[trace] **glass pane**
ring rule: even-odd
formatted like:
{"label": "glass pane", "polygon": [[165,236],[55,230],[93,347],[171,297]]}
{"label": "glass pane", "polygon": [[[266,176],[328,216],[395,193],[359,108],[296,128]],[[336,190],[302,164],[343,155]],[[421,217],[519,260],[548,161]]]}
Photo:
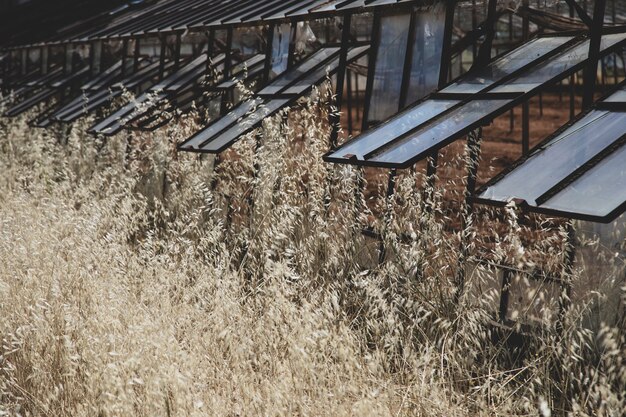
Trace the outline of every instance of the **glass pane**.
{"label": "glass pane", "polygon": [[409,87],[407,97],[407,104],[411,104],[422,98],[436,89],[438,85],[445,23],[445,6],[437,6],[426,12],[417,12],[416,18],[415,37],[413,44],[413,49],[411,69]]}
{"label": "glass pane", "polygon": [[380,37],[380,45],[377,52],[372,92],[370,100],[369,121],[373,122],[385,120],[392,115],[398,112],[400,91],[402,86],[402,79],[410,20],[410,14],[387,16],[381,18]]}
{"label": "glass pane", "polygon": [[351,18],[351,34],[355,40],[360,41],[370,41],[372,32],[373,20],[373,13],[360,13],[358,14],[353,14]]}
{"label": "glass pane", "polygon": [[243,27],[233,29],[233,37],[232,50],[237,51],[242,58],[246,59],[263,51],[264,38],[262,27]]}
{"label": "glass pane", "polygon": [[535,200],[586,162],[623,135],[626,124],[626,113],[612,113],[604,111],[592,111],[582,119],[546,144],[542,149],[537,151],[526,161],[480,195],[481,198],[505,202],[513,198],[521,198],[531,205],[536,205]]}
{"label": "glass pane", "polygon": [[276,79],[258,93],[260,95],[274,95],[278,93],[287,86],[300,77],[313,69],[334,55],[338,54],[339,48],[323,48],[312,55],[312,56],[302,63]]}
{"label": "glass pane", "polygon": [[518,70],[524,66],[536,60],[572,39],[572,37],[545,37],[535,39],[510,52],[479,71],[465,76],[460,80],[441,91],[446,93],[476,93]]}
{"label": "glass pane", "polygon": [[608,102],[618,102],[623,103],[621,102],[626,102],[626,90],[623,89],[616,92],[610,96],[605,100],[603,101]]}
{"label": "glass pane", "polygon": [[289,50],[291,34],[291,26],[288,22],[275,26],[272,44],[271,71],[270,79],[284,72],[287,68],[288,64]]}
{"label": "glass pane", "polygon": [[459,103],[459,101],[451,100],[428,100],[414,107],[404,111],[386,122],[364,133],[352,140],[342,146],[329,156],[332,158],[349,158],[354,154],[359,160],[363,160],[365,155],[384,145],[390,141],[404,134]]}
{"label": "glass pane", "polygon": [[289,99],[275,99],[268,102],[261,106],[234,125],[206,144],[202,145],[201,149],[214,152],[219,152],[233,143],[242,135],[254,129],[263,119],[272,115],[284,107],[289,103]]}
{"label": "glass pane", "polygon": [[438,149],[447,139],[492,113],[511,102],[511,100],[475,100],[461,107],[455,109],[444,116],[428,124],[406,138],[377,153],[370,161],[398,165],[407,163],[412,159]]}
{"label": "glass pane", "polygon": [[626,166],[624,162],[626,158],[626,146],[622,147],[606,158],[565,189],[546,202],[540,207],[557,210],[577,213],[594,216],[604,217],[608,215],[626,201]]}
{"label": "glass pane", "polygon": [[214,137],[234,123],[236,123],[238,119],[244,116],[256,106],[261,103],[261,100],[256,99],[254,100],[249,100],[236,107],[230,112],[212,123],[206,128],[198,133],[188,140],[183,143],[182,147],[186,148],[199,149],[202,144],[203,143],[214,138]]}
{"label": "glass pane", "polygon": [[[501,86],[494,88],[492,92],[517,92],[515,91],[527,92],[547,82],[586,60],[588,55],[589,41],[587,40],[572,47],[553,58],[539,65],[522,75],[512,80]],[[616,35],[605,35],[602,40],[601,47],[602,51],[626,39],[626,34],[618,34]]]}
{"label": "glass pane", "polygon": [[301,95],[308,89],[321,82],[326,78],[327,74],[335,72],[339,64],[339,58],[335,58],[330,62],[325,65],[320,67],[299,80],[282,92],[282,94],[293,95]]}

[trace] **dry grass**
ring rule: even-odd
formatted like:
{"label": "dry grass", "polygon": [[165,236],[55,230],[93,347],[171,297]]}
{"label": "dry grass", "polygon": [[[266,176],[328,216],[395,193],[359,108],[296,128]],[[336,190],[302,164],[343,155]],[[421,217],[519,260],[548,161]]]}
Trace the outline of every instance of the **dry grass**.
{"label": "dry grass", "polygon": [[[320,157],[325,150],[327,109],[322,97],[305,102],[287,118],[279,116],[265,122],[256,154],[254,136],[240,142],[213,174],[213,159],[175,153],[175,143],[194,131],[193,117],[186,117],[154,133],[124,133],[103,142],[83,134],[92,121],[83,119],[71,127],[36,130],[27,126],[28,115],[0,123],[0,416],[200,416],[297,415],[414,416],[549,415],[624,415],[626,378],[623,307],[626,289],[614,279],[613,298],[623,303],[603,312],[603,325],[582,327],[590,312],[604,305],[584,297],[573,305],[564,319],[564,331],[557,332],[549,300],[532,312],[546,323],[523,351],[496,339],[491,321],[499,287],[492,271],[476,268],[468,260],[460,267],[467,272],[465,290],[456,304],[460,233],[449,230],[442,183],[426,205],[415,186],[425,180],[419,172],[401,175],[397,197],[389,202],[390,221],[379,223],[387,243],[388,262],[377,267],[375,245],[355,230],[355,219],[368,216],[362,194],[354,194],[357,170],[323,164]],[[502,235],[491,238],[493,258],[523,267],[530,265],[534,251],[541,250],[551,268],[563,272],[564,237],[558,231],[532,247],[522,241],[523,231],[511,209]],[[544,295],[520,276],[518,283],[533,304]],[[481,216],[470,225],[465,236],[480,236]],[[479,250],[473,237],[467,247],[470,258]],[[528,312],[521,306],[516,318]]]}

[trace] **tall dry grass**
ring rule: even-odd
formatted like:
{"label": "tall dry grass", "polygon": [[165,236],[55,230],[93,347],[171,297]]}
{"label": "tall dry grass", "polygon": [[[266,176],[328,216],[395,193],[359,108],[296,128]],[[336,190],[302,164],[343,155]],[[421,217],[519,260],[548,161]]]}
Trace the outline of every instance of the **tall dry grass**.
{"label": "tall dry grass", "polygon": [[[497,309],[499,282],[493,270],[477,267],[471,258],[481,249],[480,236],[490,235],[492,259],[524,269],[534,265],[538,251],[544,263],[575,283],[583,279],[578,268],[564,269],[565,232],[545,232],[545,239],[528,239],[513,207],[499,227],[484,228],[493,218],[482,212],[466,218],[465,234],[451,227],[459,218],[447,208],[450,192],[459,185],[443,182],[426,194],[420,191],[426,180],[419,171],[400,175],[397,194],[387,201],[371,202],[357,187],[359,170],[321,163],[328,135],[328,97],[320,92],[291,111],[266,121],[257,136],[251,134],[216,164],[213,158],[175,152],[175,144],[197,129],[197,115],[182,117],[154,133],[126,132],[104,141],[82,133],[94,120],[82,120],[71,126],[39,130],[28,127],[29,115],[0,122],[0,416],[144,416],[353,415],[357,416],[580,415],[624,416],[626,378],[623,307],[626,295],[619,261],[612,267],[613,293],[579,297],[560,321],[554,307],[564,296],[519,274],[512,317],[542,323],[521,349],[507,330],[495,331],[493,312]],[[386,242],[387,262],[377,265],[377,243],[362,236],[357,226],[385,213],[388,217],[376,225]],[[595,326],[589,325],[590,312],[600,310],[607,295],[620,301]],[[459,268],[466,274],[463,292],[457,291]],[[465,243],[468,255],[459,266],[460,244]],[[464,154],[449,164],[464,167]]]}

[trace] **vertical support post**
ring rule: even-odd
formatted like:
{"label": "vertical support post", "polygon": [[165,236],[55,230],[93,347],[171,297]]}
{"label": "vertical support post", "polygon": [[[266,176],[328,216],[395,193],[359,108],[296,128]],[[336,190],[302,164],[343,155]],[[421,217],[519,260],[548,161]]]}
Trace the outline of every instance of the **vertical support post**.
{"label": "vertical support post", "polygon": [[348,134],[351,135],[353,134],[353,116],[352,87],[352,75],[350,69],[346,67],[346,80],[347,86],[346,84],[347,92],[347,114]]}
{"label": "vertical support post", "polygon": [[291,22],[290,31],[290,40],[289,44],[287,64],[287,68],[290,69],[295,65],[295,49],[296,45],[297,27],[298,22]]}
{"label": "vertical support post", "polygon": [[503,268],[502,285],[500,295],[499,316],[499,320],[501,323],[505,322],[508,311],[510,293],[511,277],[511,271],[507,268]]}
{"label": "vertical support post", "polygon": [[43,46],[40,53],[41,55],[41,73],[45,76],[48,72],[49,66],[49,47],[45,46]]}
{"label": "vertical support post", "polygon": [[64,53],[65,57],[64,64],[64,74],[68,74],[72,72],[72,66],[73,62],[72,55],[72,49],[73,49],[72,45],[66,44],[64,48]]}
{"label": "vertical support post", "polygon": [[140,51],[140,38],[136,38],[135,41],[134,60],[134,71],[137,71],[139,67]]}
{"label": "vertical support post", "polygon": [[572,74],[569,79],[569,85],[570,107],[570,120],[572,120],[575,116],[576,112],[575,99],[575,88],[577,80],[577,78],[576,74]]}
{"label": "vertical support post", "polygon": [[340,112],[342,107],[344,84],[347,71],[347,57],[349,46],[351,31],[351,14],[349,13],[344,15],[342,26],[341,46],[337,76],[336,80],[335,103],[337,109],[337,113],[330,113],[331,134],[329,146],[332,151],[336,147],[340,128]]}
{"label": "vertical support post", "polygon": [[159,80],[162,80],[164,76],[165,63],[166,57],[165,57],[167,50],[167,36],[165,35],[160,35],[159,37],[160,41],[160,45],[159,66]]}
{"label": "vertical support post", "polygon": [[127,71],[128,53],[128,39],[124,39],[122,42],[122,76],[127,75]]}
{"label": "vertical support post", "polygon": [[567,240],[565,254],[565,262],[564,269],[561,281],[561,294],[559,298],[559,314],[557,324],[557,332],[561,333],[564,328],[565,315],[571,304],[571,294],[572,290],[571,281],[571,277],[573,270],[575,259],[575,251],[576,237],[572,219],[567,223]]}
{"label": "vertical support post", "polygon": [[103,41],[96,41],[92,43],[90,53],[90,61],[91,71],[92,77],[100,73],[102,60],[102,51]]}
{"label": "vertical support post", "polygon": [[362,124],[362,131],[367,130],[369,122],[369,112],[371,104],[371,100],[375,73],[378,50],[380,46],[381,28],[381,17],[380,12],[375,12],[373,22],[373,30],[371,46],[368,63],[368,72],[366,85],[364,106]]}
{"label": "vertical support post", "polygon": [[529,116],[529,102],[525,101],[522,105],[522,153],[524,156],[528,154],[530,147],[530,134],[529,129],[530,131]]}
{"label": "vertical support post", "polygon": [[180,67],[181,50],[182,36],[180,32],[179,31],[176,35],[176,40],[174,54],[174,58],[173,56],[174,62],[174,68],[177,69]]}
{"label": "vertical support post", "polygon": [[398,110],[400,111],[406,107],[407,103],[408,92],[410,87],[413,58],[416,28],[417,14],[415,10],[411,11],[409,27],[407,38],[407,44],[403,69]]}
{"label": "vertical support post", "polygon": [[[529,142],[529,104],[526,100],[522,105],[522,124],[521,128],[522,132],[522,155],[527,155],[530,147]],[[522,23],[522,37],[524,41],[527,41],[529,37],[530,25],[528,13],[524,13]],[[523,0],[523,7],[527,9],[529,6],[529,0]]]}
{"label": "vertical support post", "polygon": [[263,84],[269,82],[271,70],[272,62],[273,45],[273,41],[275,34],[275,24],[271,23],[268,28],[267,44],[266,47],[264,69],[263,80]]}
{"label": "vertical support post", "polygon": [[206,73],[208,74],[211,68],[211,59],[214,54],[215,46],[214,48],[215,34],[215,29],[210,29],[208,33],[207,48],[207,53],[206,51],[207,56]]}
{"label": "vertical support post", "polygon": [[588,57],[588,63],[583,72],[583,84],[584,88],[583,99],[583,109],[589,108],[593,103],[596,84],[599,57],[600,55],[600,48],[606,5],[606,0],[595,0],[593,19],[593,24],[590,30],[590,41]]}
{"label": "vertical support post", "polygon": [[21,50],[20,61],[20,66],[21,74],[24,75],[27,73],[27,65],[28,59],[27,55],[28,53],[27,49],[23,49]]}
{"label": "vertical support post", "polygon": [[[476,0],[472,0],[472,10],[471,14],[472,22],[472,31],[475,31],[478,25]],[[472,42],[472,55],[474,62],[476,59],[478,50],[476,42]]]}
{"label": "vertical support post", "polygon": [[451,69],[451,62],[452,34],[454,23],[454,15],[456,2],[453,0],[448,0],[446,4],[446,9],[444,29],[444,36],[442,44],[442,50],[438,88],[441,89],[447,84]]}
{"label": "vertical support post", "polygon": [[494,37],[495,39],[496,31],[495,26],[497,22],[497,0],[489,0],[487,18],[485,30],[485,40],[481,46],[476,60],[473,66],[476,67],[481,67],[487,65],[491,59],[491,53]]}
{"label": "vertical support post", "polygon": [[[227,30],[226,49],[225,54],[223,75],[223,79],[226,80],[230,78],[231,72],[232,53],[233,31],[233,27],[229,26]],[[224,115],[226,113],[231,100],[230,93],[225,91],[221,98],[220,109],[220,114]]]}
{"label": "vertical support post", "polygon": [[385,238],[384,234],[390,225],[391,221],[393,206],[392,200],[395,192],[395,186],[396,182],[397,170],[392,168],[389,173],[387,189],[385,203],[385,214],[384,219],[383,232],[380,237],[379,244],[379,251],[378,264],[381,265],[385,261],[386,255],[386,251],[384,239]]}
{"label": "vertical support post", "polygon": [[467,145],[468,149],[467,170],[467,181],[462,212],[459,255],[456,274],[456,291],[454,295],[454,303],[457,304],[464,290],[465,284],[465,272],[464,268],[469,254],[468,246],[471,233],[469,229],[472,222],[473,207],[472,206],[471,197],[475,190],[480,154],[480,145],[482,138],[482,128],[479,128],[469,133]]}

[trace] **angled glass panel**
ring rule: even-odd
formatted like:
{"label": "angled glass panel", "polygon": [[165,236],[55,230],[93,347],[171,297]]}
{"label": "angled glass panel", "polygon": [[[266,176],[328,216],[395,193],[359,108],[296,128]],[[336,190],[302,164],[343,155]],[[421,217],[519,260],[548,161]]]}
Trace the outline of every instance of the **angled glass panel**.
{"label": "angled glass panel", "polygon": [[[561,75],[587,59],[589,48],[589,41],[587,40],[569,48],[551,59],[538,65],[522,75],[490,91],[494,92],[528,92],[544,84]],[[601,44],[601,52],[616,45],[618,43],[626,40],[626,34],[604,35]]]}
{"label": "angled glass panel", "polygon": [[83,90],[94,89],[94,90],[102,88],[104,85],[108,85],[111,81],[121,73],[122,65],[122,60],[118,60],[115,64],[105,70],[85,84],[80,88]]}
{"label": "angled glass panel", "polygon": [[336,159],[347,159],[355,156],[358,160],[363,160],[365,155],[373,151],[398,137],[403,135],[434,117],[440,114],[459,103],[457,100],[428,100],[417,105],[395,116],[384,123],[369,130],[348,142],[329,155],[329,158]]}
{"label": "angled glass panel", "polygon": [[203,143],[210,140],[236,122],[242,117],[251,111],[263,101],[259,99],[253,99],[244,102],[230,111],[229,113],[210,124],[203,130],[199,132],[182,144],[181,143],[181,148],[194,149],[199,149]]}
{"label": "angled glass panel", "polygon": [[301,95],[308,89],[324,80],[327,74],[335,72],[339,63],[339,59],[335,58],[326,65],[315,70],[298,80],[281,93],[287,95]]}
{"label": "angled glass panel", "polygon": [[[324,65],[319,67],[294,83],[280,94],[292,95],[296,95],[300,96],[313,86],[320,83],[329,75],[333,74],[337,71],[339,64],[339,58],[337,57]],[[368,45],[356,48],[352,48],[348,53],[346,58],[348,63],[368,50]]]}
{"label": "angled glass panel", "polygon": [[429,123],[400,141],[389,145],[386,149],[379,150],[368,160],[377,163],[395,165],[403,165],[415,158],[427,154],[440,147],[453,136],[458,135],[462,130],[466,129],[511,102],[513,100],[475,100],[452,110],[445,115]]}
{"label": "angled glass panel", "polygon": [[398,111],[400,92],[402,84],[403,71],[407,47],[407,38],[410,22],[410,14],[383,16],[380,22],[380,44],[377,51],[373,84],[369,107],[369,122],[384,121]]}
{"label": "angled glass panel", "polygon": [[208,152],[220,152],[232,144],[241,136],[249,132],[258,126],[262,120],[274,114],[289,104],[290,99],[275,99],[269,101],[262,105],[257,107],[254,111],[241,120],[235,125],[220,133],[220,135],[201,146],[201,149]]}
{"label": "angled glass panel", "polygon": [[[89,129],[90,131],[107,135],[112,135],[118,132],[133,116],[133,112],[137,111],[138,108],[142,108],[149,105],[151,97],[148,94],[144,93],[118,110]],[[161,95],[156,98],[159,99],[163,99],[165,95]]]}
{"label": "angled glass panel", "polygon": [[534,39],[496,60],[484,68],[476,72],[469,73],[461,79],[441,91],[445,93],[468,93],[472,94],[480,91],[538,59],[564,44],[572,39],[573,37],[557,36],[555,37],[546,37]]}
{"label": "angled glass panel", "polygon": [[622,146],[563,190],[547,201],[540,207],[542,208],[599,217],[606,217],[626,201],[626,162],[626,147]]}
{"label": "angled glass panel", "polygon": [[296,67],[290,70],[286,73],[277,78],[259,92],[258,95],[273,95],[277,94],[296,80],[314,69],[339,52],[339,48],[323,48],[315,53],[309,58]]}
{"label": "angled glass panel", "polygon": [[506,202],[513,198],[523,199],[530,205],[536,205],[536,199],[626,133],[626,113],[616,113],[594,110],[536,151],[523,163],[512,171],[499,181],[480,194],[481,198],[497,201]]}
{"label": "angled glass panel", "polygon": [[625,90],[624,88],[620,90],[611,95],[604,100],[605,102],[622,103],[626,102],[626,88]]}

